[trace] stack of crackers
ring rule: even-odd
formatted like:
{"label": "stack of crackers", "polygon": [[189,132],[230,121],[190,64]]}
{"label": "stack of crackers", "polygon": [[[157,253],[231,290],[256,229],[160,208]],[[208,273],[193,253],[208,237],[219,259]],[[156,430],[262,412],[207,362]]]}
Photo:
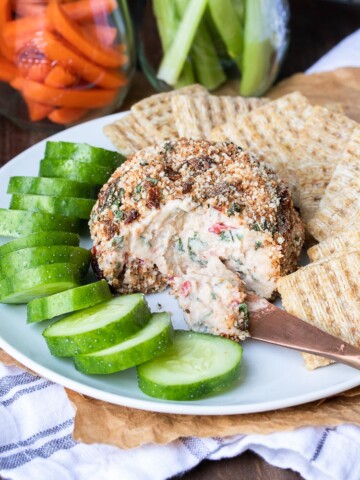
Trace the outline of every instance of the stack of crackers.
{"label": "stack of crackers", "polygon": [[[114,123],[105,127],[104,132],[121,152],[127,155],[152,144],[182,137],[201,138],[216,141],[231,141],[246,150],[251,150],[266,164],[278,173],[291,188],[295,205],[299,208],[309,234],[321,243],[307,250],[311,263],[292,274],[280,279],[278,286],[285,309],[290,313],[360,348],[360,225],[360,124],[344,115],[340,104],[330,104],[323,106],[313,106],[306,97],[297,92],[286,95],[275,100],[211,95],[200,85],[193,85],[171,92],[154,95],[139,102],[132,107],[131,112]],[[304,354],[307,367],[312,369],[330,363],[330,361],[313,355]]]}

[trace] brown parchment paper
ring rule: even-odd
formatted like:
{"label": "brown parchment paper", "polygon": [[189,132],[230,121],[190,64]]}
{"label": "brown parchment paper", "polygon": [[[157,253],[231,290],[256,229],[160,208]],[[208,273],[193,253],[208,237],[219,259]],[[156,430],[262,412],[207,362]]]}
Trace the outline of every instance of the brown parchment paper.
{"label": "brown parchment paper", "polygon": [[[85,443],[107,443],[123,448],[132,448],[147,443],[165,444],[183,436],[196,436],[200,437],[217,436],[226,436],[243,433],[267,434],[271,432],[289,430],[304,426],[333,426],[344,423],[360,424],[360,387],[323,400],[294,407],[267,412],[252,414],[220,416],[200,416],[163,414],[132,409],[111,404],[90,398],[66,389],[69,398],[76,410],[74,438]],[[265,95],[276,98],[297,89],[308,97],[311,102],[320,104],[338,102],[342,104],[346,115],[360,122],[360,68],[342,68],[332,72],[309,75],[297,74],[281,82]],[[15,365],[27,369],[5,352],[0,349],[0,361],[9,365]],[[238,94],[230,83],[218,93],[227,94]]]}

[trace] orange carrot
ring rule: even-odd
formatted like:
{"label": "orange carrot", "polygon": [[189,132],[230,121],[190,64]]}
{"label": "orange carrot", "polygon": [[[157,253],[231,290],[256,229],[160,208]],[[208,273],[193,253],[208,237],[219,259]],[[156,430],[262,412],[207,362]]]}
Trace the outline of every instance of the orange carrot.
{"label": "orange carrot", "polygon": [[82,52],[84,56],[88,57],[92,61],[106,67],[116,67],[121,66],[124,62],[124,56],[113,48],[102,48],[97,45],[95,45],[84,36],[79,26],[68,17],[60,6],[57,0],[50,0],[47,12],[48,12],[48,18],[55,28],[69,43],[73,45]]}
{"label": "orange carrot", "polygon": [[0,0],[0,52],[7,60],[12,61],[14,56],[14,52],[7,46],[4,40],[2,35],[5,25],[10,21],[11,17],[11,7],[10,0]]}
{"label": "orange carrot", "polygon": [[71,124],[81,119],[89,110],[85,108],[63,108],[55,109],[48,115],[49,120],[50,120],[54,123],[65,125]]}
{"label": "orange carrot", "polygon": [[11,63],[4,59],[0,58],[0,81],[5,82],[10,82],[15,78],[17,74],[17,70],[15,66]]}
{"label": "orange carrot", "polygon": [[15,39],[30,34],[34,34],[40,32],[44,30],[48,30],[52,28],[52,26],[48,18],[46,17],[29,16],[10,21],[5,24],[3,28],[3,35],[7,43],[9,43]]}
{"label": "orange carrot", "polygon": [[78,21],[86,22],[87,21],[93,21],[95,17],[101,14],[105,14],[106,15],[114,11],[117,7],[116,0],[80,0],[72,2],[63,5],[63,9],[66,15],[73,20]]}
{"label": "orange carrot", "polygon": [[48,75],[51,70],[51,65],[47,62],[39,62],[41,63],[36,63],[30,64],[26,70],[25,77],[30,80],[38,82],[44,82]]}
{"label": "orange carrot", "polygon": [[67,87],[73,85],[76,81],[76,77],[67,70],[65,70],[61,65],[55,65],[49,72],[46,77],[44,83],[48,86],[52,87],[59,88]]}
{"label": "orange carrot", "polygon": [[107,89],[114,89],[126,85],[127,81],[125,77],[120,73],[106,70],[92,63],[78,54],[62,42],[54,35],[49,32],[44,32],[41,37],[34,39],[34,44],[49,60],[62,65],[65,69],[69,69],[74,72],[80,77],[95,85],[97,85]]}
{"label": "orange carrot", "polygon": [[44,85],[40,83],[34,82],[27,80],[23,83],[16,78],[11,84],[20,87],[21,90],[24,96],[35,101],[56,107],[87,108],[100,108],[111,104],[116,98],[117,90],[92,89],[90,90],[64,89],[58,89]]}
{"label": "orange carrot", "polygon": [[90,24],[84,24],[81,28],[83,33],[88,39],[96,42],[102,45],[109,47],[113,44],[116,38],[117,34],[117,29],[108,25],[94,24],[88,23]]}
{"label": "orange carrot", "polygon": [[32,100],[26,97],[24,97],[25,102],[27,106],[30,120],[35,122],[43,119],[47,117],[52,112],[53,108],[52,106],[42,104],[38,102]]}
{"label": "orange carrot", "polygon": [[10,81],[10,85],[15,89],[21,91],[23,91],[24,87],[26,83],[26,80],[22,77],[17,76]]}
{"label": "orange carrot", "polygon": [[15,2],[15,6],[13,9],[16,14],[18,17],[39,16],[44,16],[46,12],[46,5],[40,4],[35,4],[19,2]]}

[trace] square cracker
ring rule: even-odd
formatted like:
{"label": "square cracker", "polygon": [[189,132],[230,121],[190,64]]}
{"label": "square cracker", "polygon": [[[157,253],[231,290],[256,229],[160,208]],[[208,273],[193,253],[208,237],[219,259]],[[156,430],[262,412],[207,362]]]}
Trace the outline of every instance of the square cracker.
{"label": "square cracker", "polygon": [[[360,273],[360,251],[355,251],[343,255],[331,257],[322,261],[312,263],[287,276],[280,278],[277,285],[284,306],[286,311],[331,334],[355,346],[360,347],[360,330],[358,326],[360,315],[359,279]],[[315,355],[304,354],[307,368],[312,369],[331,363],[331,361]]]}
{"label": "square cracker", "polygon": [[329,238],[334,234],[349,230],[360,230],[360,124],[353,131],[353,133],[340,160],[335,169],[330,181],[320,202],[319,208],[314,216],[308,225],[308,229],[316,239],[321,240]]}
{"label": "square cracker", "polygon": [[308,117],[311,113],[313,108],[307,98],[298,92],[294,92],[271,102],[247,114],[238,115],[235,120],[214,128],[211,135],[213,140],[224,141],[231,141],[243,148],[251,150],[266,164],[272,168],[283,178],[288,182],[293,194],[295,194],[296,186],[293,167],[291,162],[293,149]]}
{"label": "square cracker", "polygon": [[311,261],[314,262],[325,258],[334,255],[345,254],[345,253],[356,249],[360,249],[360,229],[357,231],[347,231],[335,236],[332,236],[308,249],[307,253]]}
{"label": "square cracker", "polygon": [[248,113],[266,103],[270,100],[265,99],[225,96],[203,95],[176,95],[171,98],[172,109],[177,131],[179,137],[183,137],[201,139],[210,139],[211,130],[216,126],[235,119],[236,115]]}
{"label": "square cracker", "polygon": [[105,126],[103,130],[105,134],[119,151],[126,156],[128,156],[133,153],[152,144],[154,140],[140,125],[132,114],[125,115],[113,123]]}
{"label": "square cracker", "polygon": [[314,216],[319,206],[322,197],[338,162],[342,155],[353,131],[356,125],[356,122],[341,114],[334,113],[323,107],[315,106],[312,114],[306,121],[303,129],[299,137],[296,147],[293,151],[293,157],[292,161],[294,165],[297,179],[297,186],[299,197],[299,201],[302,217],[307,224]]}
{"label": "square cracker", "polygon": [[175,90],[150,96],[138,102],[131,107],[131,111],[138,122],[146,131],[148,135],[153,137],[153,143],[174,139],[179,137],[178,136],[172,111],[171,100],[173,96],[184,94],[193,95],[207,95],[207,90],[200,85],[196,84]]}

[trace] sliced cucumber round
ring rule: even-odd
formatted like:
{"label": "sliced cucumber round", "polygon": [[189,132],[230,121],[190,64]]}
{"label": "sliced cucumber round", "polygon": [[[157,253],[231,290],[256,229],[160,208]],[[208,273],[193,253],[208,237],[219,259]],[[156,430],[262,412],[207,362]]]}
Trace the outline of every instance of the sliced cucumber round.
{"label": "sliced cucumber round", "polygon": [[57,142],[51,141],[46,142],[45,158],[60,159],[71,159],[73,160],[107,166],[114,170],[127,159],[124,156],[117,152],[104,149],[98,147],[94,147],[84,143],[75,143],[60,141]]}
{"label": "sliced cucumber round", "polygon": [[16,177],[11,177],[8,186],[7,193],[12,194],[26,194],[43,195],[68,197],[87,198],[95,198],[96,194],[94,186],[68,179],[58,178],[36,177],[14,176]]}
{"label": "sliced cucumber round", "polygon": [[78,234],[68,232],[54,231],[50,231],[45,233],[37,232],[19,238],[6,243],[0,246],[0,258],[10,253],[26,248],[42,246],[61,245],[78,246],[80,242],[80,238]]}
{"label": "sliced cucumber round", "polygon": [[54,323],[45,330],[43,334],[51,353],[56,356],[71,356],[94,352],[114,345],[134,334],[149,321],[151,314],[143,294],[131,294],[117,297],[84,310],[72,314]]}
{"label": "sliced cucumber round", "polygon": [[35,232],[52,231],[57,231],[78,232],[80,228],[80,220],[69,217],[41,212],[31,212],[20,210],[10,210],[0,208],[0,236],[17,237]]}
{"label": "sliced cucumber round", "polygon": [[53,196],[39,195],[23,195],[13,194],[10,204],[10,209],[52,213],[53,214],[60,214],[66,216],[88,220],[89,219],[91,210],[95,203],[94,199]]}
{"label": "sliced cucumber round", "polygon": [[114,171],[110,168],[88,163],[78,162],[74,160],[52,159],[43,159],[40,163],[40,176],[45,177],[66,178],[80,182],[88,183],[89,184],[99,186],[104,185]]}
{"label": "sliced cucumber round", "polygon": [[158,398],[172,400],[193,400],[211,394],[215,394],[231,386],[235,380],[239,378],[242,355],[242,348],[238,343],[221,337],[186,331],[175,331],[174,343],[167,352],[137,367],[139,388],[147,395]]}
{"label": "sliced cucumber round", "polygon": [[19,271],[16,276],[10,277],[3,277],[0,281],[0,303],[7,303],[18,304],[27,303],[32,300],[43,296],[50,295],[78,286],[81,278],[81,274],[77,265],[66,263],[59,263],[50,265],[43,265],[23,271]]}
{"label": "sliced cucumber round", "polygon": [[[7,276],[13,275],[19,271],[25,270],[46,264],[65,263],[75,264],[83,276],[86,275],[89,268],[91,257],[91,252],[83,248],[79,247],[59,245],[53,246],[45,246],[25,248],[8,254],[0,258],[0,275]],[[26,276],[26,271],[22,273]]]}
{"label": "sliced cucumber round", "polygon": [[101,279],[101,281],[71,289],[66,291],[49,296],[33,300],[27,306],[27,323],[31,323],[38,322],[83,309],[87,308],[112,298],[112,295],[106,281]]}
{"label": "sliced cucumber round", "polygon": [[81,372],[87,374],[111,374],[140,364],[159,355],[167,350],[172,343],[173,331],[169,313],[164,312],[153,314],[149,322],[139,331],[134,335],[128,339],[103,350],[88,354],[75,356],[74,359],[75,368]]}

